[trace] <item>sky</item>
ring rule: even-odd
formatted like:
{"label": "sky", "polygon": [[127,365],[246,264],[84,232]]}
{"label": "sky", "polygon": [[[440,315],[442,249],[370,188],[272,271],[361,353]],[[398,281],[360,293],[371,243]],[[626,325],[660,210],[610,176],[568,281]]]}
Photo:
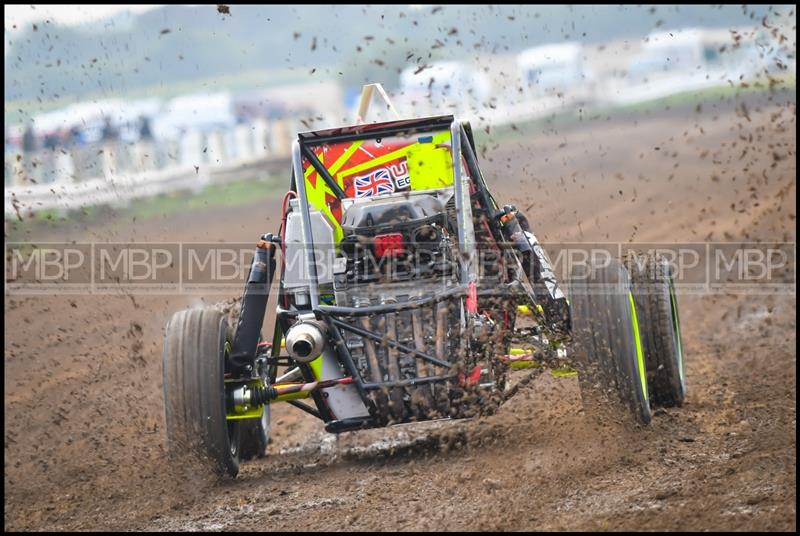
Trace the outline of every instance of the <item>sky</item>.
{"label": "sky", "polygon": [[160,6],[158,5],[31,5],[27,4],[21,5],[6,5],[4,7],[4,31],[12,31],[21,27],[37,20],[48,19],[59,24],[72,25],[93,21],[128,10],[134,13],[140,13]]}

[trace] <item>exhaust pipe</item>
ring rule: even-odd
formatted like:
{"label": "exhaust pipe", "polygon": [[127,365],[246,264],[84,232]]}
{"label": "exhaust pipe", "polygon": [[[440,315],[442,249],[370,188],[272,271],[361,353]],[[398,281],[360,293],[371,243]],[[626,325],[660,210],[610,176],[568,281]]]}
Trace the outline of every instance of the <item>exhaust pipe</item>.
{"label": "exhaust pipe", "polygon": [[322,354],[325,344],[325,331],[324,327],[315,321],[300,321],[290,327],[286,335],[286,348],[289,355],[298,362],[307,363],[315,359]]}

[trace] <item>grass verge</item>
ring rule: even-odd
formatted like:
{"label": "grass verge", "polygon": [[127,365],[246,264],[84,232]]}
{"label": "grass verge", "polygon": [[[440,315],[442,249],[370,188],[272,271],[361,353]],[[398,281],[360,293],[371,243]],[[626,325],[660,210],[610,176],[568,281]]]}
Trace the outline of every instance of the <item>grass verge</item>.
{"label": "grass verge", "polygon": [[6,239],[11,242],[32,234],[37,234],[60,225],[67,221],[74,224],[89,225],[111,220],[126,221],[140,221],[204,208],[234,206],[274,199],[281,195],[283,191],[279,178],[272,177],[264,179],[248,179],[220,184],[210,184],[197,191],[181,191],[135,200],[127,206],[119,208],[104,206],[88,206],[72,211],[61,211],[54,209],[34,211],[21,210],[22,221],[15,217],[6,219]]}

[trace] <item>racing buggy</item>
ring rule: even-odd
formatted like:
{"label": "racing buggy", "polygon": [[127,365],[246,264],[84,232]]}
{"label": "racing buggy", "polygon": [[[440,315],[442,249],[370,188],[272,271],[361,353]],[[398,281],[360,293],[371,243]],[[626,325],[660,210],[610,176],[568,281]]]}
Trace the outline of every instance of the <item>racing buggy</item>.
{"label": "racing buggy", "polygon": [[[649,423],[654,405],[673,406],[683,403],[685,384],[677,303],[667,260],[652,254],[629,255],[622,261],[600,257],[572,268],[569,301],[527,220],[513,205],[496,202],[480,169],[471,125],[449,115],[356,125],[297,134],[292,146],[291,181],[283,202],[279,232],[259,236],[238,311],[232,317],[216,307],[180,310],[167,323],[163,354],[166,431],[172,452],[199,452],[219,474],[236,476],[241,460],[265,455],[270,433],[270,405],[285,402],[324,421],[325,430],[332,433],[436,419],[456,419],[493,413],[509,394],[508,369],[516,367],[544,367],[578,375],[584,406],[612,402],[626,408],[641,424]],[[275,305],[274,325],[263,330],[271,291]]]}

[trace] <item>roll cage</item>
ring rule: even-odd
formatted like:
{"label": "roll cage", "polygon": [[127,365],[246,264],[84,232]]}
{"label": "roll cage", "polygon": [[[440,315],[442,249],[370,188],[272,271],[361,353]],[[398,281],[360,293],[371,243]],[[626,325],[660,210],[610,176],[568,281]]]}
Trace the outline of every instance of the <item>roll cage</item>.
{"label": "roll cage", "polygon": [[[338,355],[341,364],[370,413],[370,417],[339,421],[328,411],[321,394],[322,385],[314,381],[318,376],[309,364],[298,364],[310,397],[315,400],[318,411],[296,400],[293,392],[290,403],[324,420],[328,431],[338,431],[382,425],[376,418],[374,405],[370,400],[370,393],[393,388],[454,380],[455,374],[452,363],[360,324],[357,319],[379,315],[396,314],[415,309],[434,308],[445,302],[469,303],[470,299],[480,302],[500,299],[512,302],[514,312],[517,304],[536,305],[536,298],[517,254],[508,247],[517,277],[506,279],[504,283],[482,287],[476,264],[478,245],[476,241],[473,221],[480,219],[492,242],[497,245],[508,244],[498,220],[499,207],[488,188],[478,166],[473,135],[469,124],[459,122],[451,115],[404,120],[300,133],[292,146],[292,173],[290,189],[298,193],[303,241],[306,245],[306,272],[310,277],[309,287],[310,301],[307,307],[294,309],[278,305],[275,328],[270,355],[267,359],[270,378],[276,378],[278,365],[288,365],[285,358],[280,358],[281,337],[298,318],[313,318],[324,323]],[[320,304],[317,264],[311,220],[311,210],[305,177],[309,170],[316,172],[335,201],[349,197],[313,149],[334,143],[373,140],[398,136],[423,136],[444,130],[449,132],[452,178],[457,226],[458,261],[460,266],[460,277],[457,285],[425,298],[396,303],[356,307]],[[376,381],[362,378],[344,339],[347,332],[403,352],[434,367],[439,373],[419,378]],[[276,393],[276,400],[284,398]]]}

